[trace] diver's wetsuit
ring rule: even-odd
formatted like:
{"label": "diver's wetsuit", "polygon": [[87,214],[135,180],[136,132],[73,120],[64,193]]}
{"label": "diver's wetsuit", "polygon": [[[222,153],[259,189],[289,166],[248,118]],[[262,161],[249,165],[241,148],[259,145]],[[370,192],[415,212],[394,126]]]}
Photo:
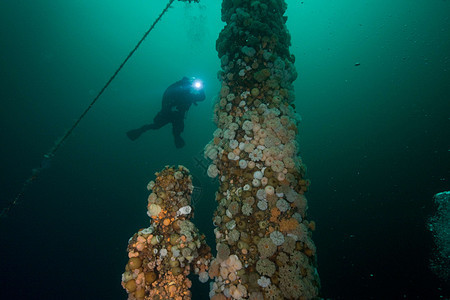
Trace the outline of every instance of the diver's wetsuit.
{"label": "diver's wetsuit", "polygon": [[184,146],[184,141],[180,135],[184,129],[184,118],[191,105],[204,100],[205,96],[203,89],[197,89],[192,86],[193,80],[183,76],[181,80],[169,86],[164,93],[162,101],[162,109],[155,117],[152,124],[145,125],[138,129],[127,132],[128,137],[132,140],[135,140],[144,132],[151,129],[158,129],[172,122],[172,132],[175,140],[175,144],[178,149]]}

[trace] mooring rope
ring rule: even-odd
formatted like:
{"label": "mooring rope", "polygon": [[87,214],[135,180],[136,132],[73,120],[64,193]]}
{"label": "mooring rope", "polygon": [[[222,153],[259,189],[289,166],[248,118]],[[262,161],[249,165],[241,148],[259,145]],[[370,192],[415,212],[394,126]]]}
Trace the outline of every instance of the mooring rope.
{"label": "mooring rope", "polygon": [[14,199],[12,200],[4,207],[0,213],[0,219],[7,216],[11,209],[17,204],[34,180],[36,180],[38,176],[42,170],[48,168],[51,160],[64,142],[71,134],[73,131],[88,112],[107,88],[124,66],[131,57],[139,47],[167,11],[171,5],[175,0],[170,0],[165,7],[153,23],[140,40],[123,61],[89,105],[78,118],[72,126],[67,131],[62,138],[57,140],[52,148],[49,152],[45,154],[40,166],[40,167],[32,170],[32,174],[24,183],[21,189]]}

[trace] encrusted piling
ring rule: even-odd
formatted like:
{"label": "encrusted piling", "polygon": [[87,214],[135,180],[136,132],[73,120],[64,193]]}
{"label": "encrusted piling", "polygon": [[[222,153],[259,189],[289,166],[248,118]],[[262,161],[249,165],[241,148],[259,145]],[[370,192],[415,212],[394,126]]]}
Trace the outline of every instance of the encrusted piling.
{"label": "encrusted piling", "polygon": [[191,205],[191,195],[193,190],[192,179],[187,169],[182,166],[176,167],[167,167],[155,175],[157,180],[149,182],[148,189],[153,191],[148,198],[148,214],[152,220],[151,225],[147,228],[141,229],[129,240],[128,249],[128,255],[129,259],[122,277],[122,287],[127,290],[129,300],[191,300],[191,281],[186,277],[192,272],[199,275],[200,282],[208,281],[208,269],[211,257],[210,249],[203,236],[189,219],[193,216],[193,209]]}
{"label": "encrusted piling", "polygon": [[286,3],[282,0],[224,0],[222,4],[222,20],[227,23],[217,39],[216,46],[221,62],[220,78],[222,85],[214,110],[214,117],[218,128],[209,144],[205,148],[205,156],[213,161],[208,169],[208,176],[218,177],[220,186],[216,196],[218,206],[214,216],[217,256],[210,266],[209,275],[215,280],[210,293],[211,299],[313,299],[318,297],[320,284],[316,266],[316,248],[311,237],[316,224],[307,218],[307,201],[304,195],[310,183],[305,177],[306,169],[299,156],[297,137],[300,117],[295,113],[293,82],[297,76],[294,64],[294,57],[289,53],[290,36],[286,27]]}

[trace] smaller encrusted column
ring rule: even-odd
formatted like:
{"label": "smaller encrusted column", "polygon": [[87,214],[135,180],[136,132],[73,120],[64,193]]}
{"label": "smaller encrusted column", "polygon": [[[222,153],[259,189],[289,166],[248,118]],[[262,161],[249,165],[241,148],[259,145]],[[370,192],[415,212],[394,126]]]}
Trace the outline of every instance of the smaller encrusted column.
{"label": "smaller encrusted column", "polygon": [[148,183],[148,189],[153,191],[148,198],[148,214],[152,220],[151,225],[147,228],[139,230],[129,241],[128,248],[128,255],[129,259],[122,277],[122,285],[127,292],[129,300],[160,300],[173,299],[177,300],[191,299],[191,293],[189,289],[192,283],[186,276],[192,272],[199,275],[200,282],[206,282],[208,278],[208,269],[211,257],[210,248],[206,243],[203,235],[199,234],[198,230],[189,219],[193,216],[193,209],[191,205],[191,195],[193,190],[192,179],[187,168],[179,165],[177,168],[167,167],[156,175],[156,180]]}

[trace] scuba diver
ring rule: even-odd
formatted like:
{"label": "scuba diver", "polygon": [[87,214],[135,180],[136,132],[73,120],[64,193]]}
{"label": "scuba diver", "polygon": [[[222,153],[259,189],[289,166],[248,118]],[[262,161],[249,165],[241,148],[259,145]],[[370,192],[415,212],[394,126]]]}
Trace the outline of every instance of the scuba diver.
{"label": "scuba diver", "polygon": [[127,134],[128,138],[133,141],[137,139],[145,132],[152,129],[158,129],[172,122],[172,131],[174,138],[176,148],[182,148],[185,144],[184,140],[180,136],[184,129],[184,121],[186,113],[192,104],[197,105],[197,102],[204,101],[205,97],[202,81],[195,78],[182,77],[182,79],[169,86],[164,93],[162,101],[162,110],[155,116],[152,124],[148,124],[136,129],[128,131]]}

